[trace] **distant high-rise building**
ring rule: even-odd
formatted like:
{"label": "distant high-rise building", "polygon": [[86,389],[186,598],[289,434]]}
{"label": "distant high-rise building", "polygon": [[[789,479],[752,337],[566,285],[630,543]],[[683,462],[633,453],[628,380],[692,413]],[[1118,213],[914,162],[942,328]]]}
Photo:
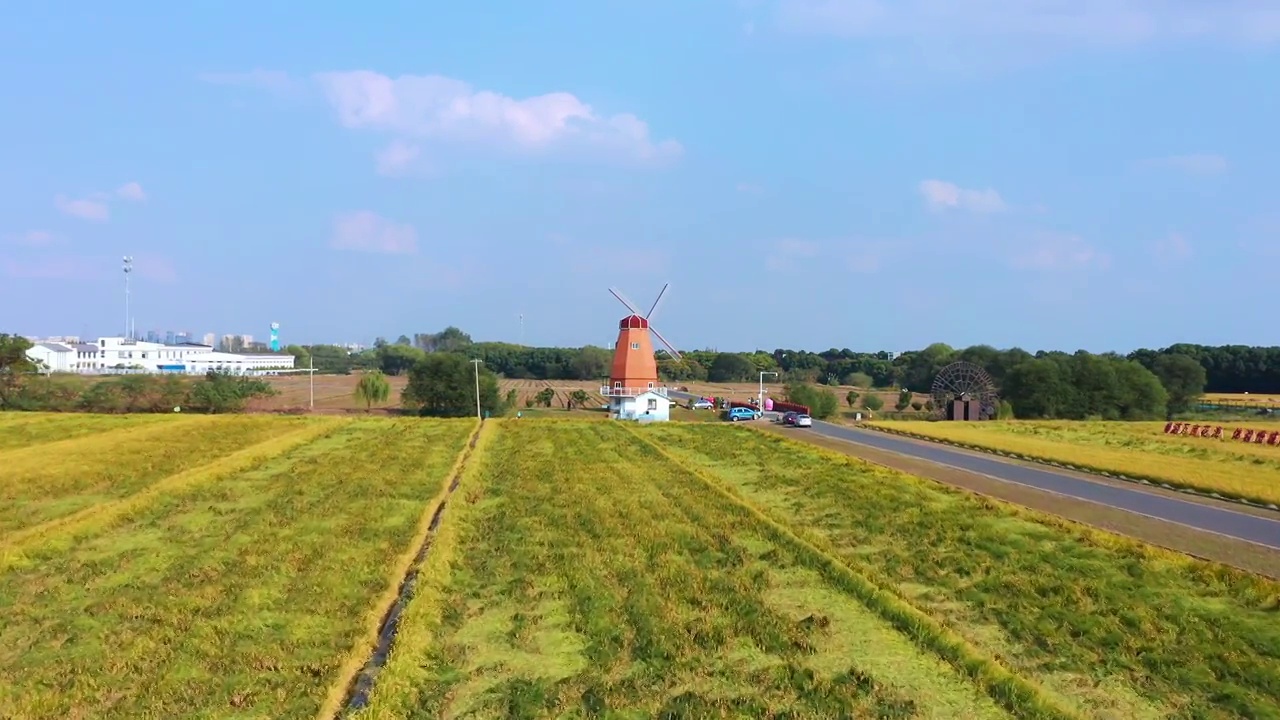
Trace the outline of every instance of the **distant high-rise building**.
{"label": "distant high-rise building", "polygon": [[172,345],[176,344],[177,340],[177,333],[171,330],[165,332],[164,344],[168,345]]}
{"label": "distant high-rise building", "polygon": [[187,331],[182,331],[174,334],[173,344],[185,343],[189,343],[193,342],[193,337],[191,333]]}
{"label": "distant high-rise building", "polygon": [[209,346],[215,346],[217,342],[217,338],[215,333],[205,333],[202,339],[202,344]]}
{"label": "distant high-rise building", "polygon": [[156,330],[150,330],[146,332],[145,341],[147,342],[160,343],[160,331]]}

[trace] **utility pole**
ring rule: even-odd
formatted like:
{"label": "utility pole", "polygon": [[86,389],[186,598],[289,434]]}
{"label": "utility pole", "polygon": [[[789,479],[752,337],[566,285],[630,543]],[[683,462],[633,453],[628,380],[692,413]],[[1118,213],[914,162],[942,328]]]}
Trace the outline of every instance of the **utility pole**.
{"label": "utility pole", "polygon": [[309,348],[308,350],[309,360],[309,407],[310,411],[314,412],[314,357]]}
{"label": "utility pole", "polygon": [[123,256],[123,263],[125,304],[125,338],[129,339],[131,335],[130,290],[130,278],[133,267],[133,258],[130,256]]}
{"label": "utility pole", "polygon": [[482,420],[481,413],[480,396],[480,392],[478,380],[478,372],[479,364],[484,361],[480,359],[472,359],[471,362],[474,366],[475,374],[475,388],[476,400],[477,418]]}
{"label": "utility pole", "polygon": [[763,377],[766,375],[771,375],[777,377],[780,373],[769,371],[763,371],[759,373],[759,391],[758,400],[759,404],[758,407],[760,412],[764,413],[764,400]]}

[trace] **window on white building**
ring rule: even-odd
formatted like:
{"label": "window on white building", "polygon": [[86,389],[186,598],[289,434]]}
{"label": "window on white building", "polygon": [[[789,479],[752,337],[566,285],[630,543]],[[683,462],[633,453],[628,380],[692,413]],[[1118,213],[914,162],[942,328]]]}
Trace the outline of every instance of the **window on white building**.
{"label": "window on white building", "polygon": [[647,402],[647,411],[656,411],[658,407],[656,399],[650,398]]}

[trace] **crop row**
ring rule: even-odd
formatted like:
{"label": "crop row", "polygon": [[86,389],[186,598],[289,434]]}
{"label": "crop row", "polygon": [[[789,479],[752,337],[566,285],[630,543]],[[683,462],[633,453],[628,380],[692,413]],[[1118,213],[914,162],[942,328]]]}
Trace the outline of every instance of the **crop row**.
{"label": "crop row", "polygon": [[721,426],[670,426],[643,427],[644,434],[674,456],[714,474],[725,486],[856,569],[887,587],[1050,692],[1059,701],[1092,716],[1280,717],[1280,664],[1275,661],[1280,631],[1274,620],[1280,584],[1108,535],[1058,523],[1026,511],[775,436]]}
{"label": "crop row", "polygon": [[908,421],[872,424],[879,429],[962,444],[982,450],[1012,454],[1046,462],[1068,464],[1078,468],[1156,482],[1261,503],[1280,504],[1280,456],[1270,446],[1241,443],[1210,443],[1196,437],[1163,434],[1164,423],[1012,422],[973,423]]}
{"label": "crop row", "polygon": [[12,717],[61,717],[87,713],[104,718],[219,716],[298,718],[315,716],[326,696],[341,693],[349,679],[347,657],[365,658],[381,608],[373,601],[400,580],[389,576],[413,537],[429,498],[435,495],[475,423],[464,421],[334,421],[326,436],[261,463],[256,468],[160,494],[126,513],[87,520],[23,548],[23,557],[0,572],[0,706]]}
{"label": "crop row", "polygon": [[[617,716],[674,717],[744,716],[859,717],[1009,717],[1009,712],[955,668],[899,632],[888,619],[869,609],[830,566],[816,560],[812,551],[710,489],[616,423],[506,422],[473,475],[467,476],[433,549],[435,560],[408,612],[388,666],[363,717],[452,716],[484,717]],[[1002,695],[1001,701],[1037,717],[1035,700]]]}
{"label": "crop row", "polygon": [[51,413],[0,413],[0,455],[8,450],[23,448],[49,442],[83,437],[116,429],[140,427],[161,422],[166,422],[172,419],[165,415],[102,415]]}

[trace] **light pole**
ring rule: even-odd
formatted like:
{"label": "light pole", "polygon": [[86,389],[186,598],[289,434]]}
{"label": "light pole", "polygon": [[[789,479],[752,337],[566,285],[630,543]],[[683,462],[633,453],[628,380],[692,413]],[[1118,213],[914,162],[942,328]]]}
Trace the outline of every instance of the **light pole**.
{"label": "light pole", "polygon": [[130,256],[123,256],[123,262],[125,305],[125,338],[127,339],[131,336],[130,323],[131,318],[130,311],[130,277],[133,266],[133,258]]}
{"label": "light pole", "polygon": [[308,348],[309,364],[309,407],[310,411],[314,412],[314,357],[310,347]]}
{"label": "light pole", "polygon": [[480,359],[472,359],[470,362],[474,365],[475,377],[475,392],[476,396],[477,418],[482,420],[481,415],[480,396],[480,392],[478,378],[478,372],[479,364],[484,361]]}
{"label": "light pole", "polygon": [[759,374],[759,409],[762,414],[764,410],[763,393],[763,377],[766,375],[778,376],[778,373],[773,371],[761,371]]}

